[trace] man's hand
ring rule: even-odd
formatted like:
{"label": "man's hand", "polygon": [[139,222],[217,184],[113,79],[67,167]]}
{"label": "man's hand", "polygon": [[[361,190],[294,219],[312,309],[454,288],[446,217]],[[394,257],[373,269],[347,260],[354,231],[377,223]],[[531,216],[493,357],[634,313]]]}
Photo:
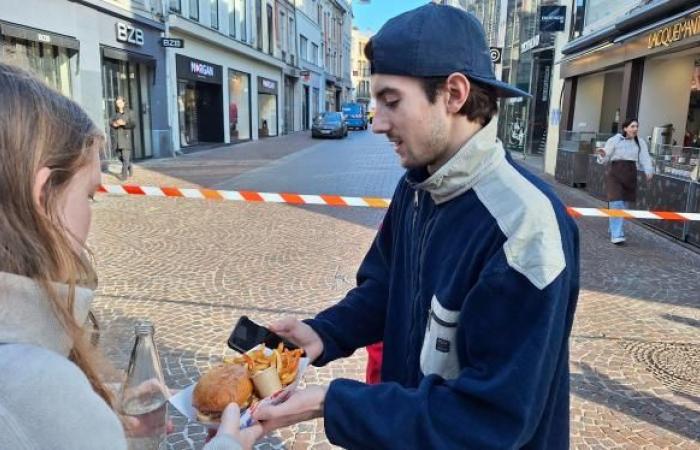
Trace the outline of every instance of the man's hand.
{"label": "man's hand", "polygon": [[602,148],[600,148],[596,150],[596,152],[597,154],[604,158],[606,155],[606,151]]}
{"label": "man's hand", "polygon": [[323,409],[328,386],[322,386],[312,385],[303,390],[294,392],[286,401],[278,405],[262,405],[257,408],[253,414],[253,418],[261,422],[264,432],[267,433],[276,429],[321,417],[323,416]]}
{"label": "man's hand", "polygon": [[221,423],[216,434],[217,436],[227,434],[231,436],[240,443],[243,449],[247,450],[251,449],[253,445],[263,434],[263,428],[260,424],[256,424],[242,430],[240,428],[240,411],[237,404],[231,402],[225,409],[222,414]]}
{"label": "man's hand", "polygon": [[323,343],[318,334],[308,325],[298,320],[290,318],[285,318],[270,325],[269,329],[298,346],[303,348],[309,358],[312,362],[318,358],[323,352]]}

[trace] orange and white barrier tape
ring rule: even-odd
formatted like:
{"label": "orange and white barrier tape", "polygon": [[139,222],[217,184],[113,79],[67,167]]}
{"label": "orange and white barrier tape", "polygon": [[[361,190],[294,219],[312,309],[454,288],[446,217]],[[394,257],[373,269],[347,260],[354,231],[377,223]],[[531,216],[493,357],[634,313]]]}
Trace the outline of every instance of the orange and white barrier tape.
{"label": "orange and white barrier tape", "polygon": [[596,217],[607,218],[612,217],[616,218],[637,219],[665,220],[678,221],[700,221],[700,213],[677,212],[657,211],[608,209],[602,208],[591,208],[567,207],[569,214],[574,217]]}
{"label": "orange and white barrier tape", "polygon": [[120,195],[130,195],[164,197],[178,197],[224,201],[222,200],[252,202],[283,203],[299,205],[322,205],[342,207],[354,206],[359,207],[388,208],[391,199],[375,197],[355,197],[332,195],[312,195],[289,193],[268,193],[262,192],[215,190],[199,188],[182,188],[127,185],[101,185],[98,192]]}
{"label": "orange and white barrier tape", "polygon": [[[388,208],[391,199],[376,197],[356,197],[332,195],[313,195],[289,193],[267,193],[263,192],[215,190],[200,188],[183,188],[128,185],[101,185],[99,192],[118,195],[152,196],[157,197],[174,197],[223,201],[234,201],[266,203],[282,203],[298,205],[323,205],[341,207],[359,207]],[[632,219],[642,219],[684,221],[700,221],[700,213],[633,210],[624,210],[597,208],[566,207],[568,212],[572,217],[594,217],[603,218],[614,217]]]}

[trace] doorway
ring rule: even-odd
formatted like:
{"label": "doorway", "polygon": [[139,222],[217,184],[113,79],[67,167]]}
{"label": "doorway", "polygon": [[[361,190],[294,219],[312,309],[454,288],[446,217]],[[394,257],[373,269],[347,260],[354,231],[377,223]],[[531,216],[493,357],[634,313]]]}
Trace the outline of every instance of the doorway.
{"label": "doorway", "polygon": [[[102,69],[103,85],[103,101],[104,119],[106,135],[110,136],[109,118],[116,112],[115,102],[117,97],[122,96],[125,100],[135,122],[135,127],[132,134],[133,159],[142,159],[152,157],[150,98],[150,85],[148,81],[151,69],[145,64],[103,57]],[[106,150],[105,159],[112,159],[116,158],[111,147]]]}

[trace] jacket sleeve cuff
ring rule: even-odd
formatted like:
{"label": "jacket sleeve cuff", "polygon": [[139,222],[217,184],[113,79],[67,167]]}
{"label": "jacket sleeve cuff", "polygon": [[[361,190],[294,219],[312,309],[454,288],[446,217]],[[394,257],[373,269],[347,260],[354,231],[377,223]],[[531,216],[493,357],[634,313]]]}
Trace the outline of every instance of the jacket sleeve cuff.
{"label": "jacket sleeve cuff", "polygon": [[346,425],[355,423],[352,417],[352,412],[357,411],[362,411],[362,408],[352,407],[347,404],[354,402],[346,396],[348,390],[357,392],[357,386],[363,384],[354,380],[340,379],[336,379],[330,383],[326,395],[324,402],[324,413],[323,411],[325,434],[331,444],[346,448],[351,446],[354,442],[353,435],[357,436],[357,430],[350,431],[353,427],[347,428]]}
{"label": "jacket sleeve cuff", "polygon": [[316,319],[307,319],[302,321],[311,327],[320,337],[323,343],[323,352],[316,360],[312,361],[312,365],[316,367],[322,367],[336,359],[342,356],[342,351],[341,353],[334,341],[330,336],[327,330],[330,325],[323,320],[314,318]]}

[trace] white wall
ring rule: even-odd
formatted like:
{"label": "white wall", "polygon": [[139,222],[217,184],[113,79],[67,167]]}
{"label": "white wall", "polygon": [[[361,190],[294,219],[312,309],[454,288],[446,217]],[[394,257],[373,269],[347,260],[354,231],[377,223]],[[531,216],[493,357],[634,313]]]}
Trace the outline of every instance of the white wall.
{"label": "white wall", "polygon": [[646,59],[643,78],[639,117],[640,129],[639,135],[645,138],[650,135],[654,126],[670,123],[675,127],[673,137],[681,146],[686,125],[690,94],[690,84],[694,68],[694,62],[697,55],[691,55],[668,58]]}
{"label": "white wall", "polygon": [[572,131],[590,131],[597,132],[600,122],[604,87],[605,75],[601,73],[582,77],[578,80],[575,98],[575,106]]}

